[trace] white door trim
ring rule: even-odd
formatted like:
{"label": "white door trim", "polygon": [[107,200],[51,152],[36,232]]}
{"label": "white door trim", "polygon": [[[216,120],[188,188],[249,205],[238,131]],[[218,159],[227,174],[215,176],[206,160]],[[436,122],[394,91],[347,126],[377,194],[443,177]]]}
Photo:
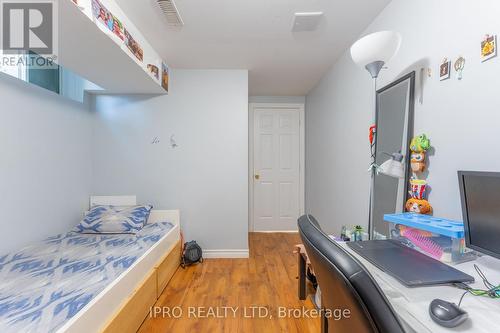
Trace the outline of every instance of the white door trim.
{"label": "white door trim", "polygon": [[[266,108],[279,110],[284,109],[297,109],[299,113],[299,133],[300,137],[299,156],[299,201],[300,215],[303,215],[305,210],[305,111],[305,106],[301,103],[249,103],[249,173],[248,177],[249,187],[249,231],[253,232],[254,230],[254,179],[254,114],[256,108]],[[295,230],[284,230],[280,232],[293,231],[297,231]]]}

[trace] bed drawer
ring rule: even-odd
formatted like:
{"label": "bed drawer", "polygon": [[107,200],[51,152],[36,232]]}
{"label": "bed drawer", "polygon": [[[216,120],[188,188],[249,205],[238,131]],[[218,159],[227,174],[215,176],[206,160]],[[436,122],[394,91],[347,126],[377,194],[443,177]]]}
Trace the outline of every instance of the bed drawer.
{"label": "bed drawer", "polygon": [[181,247],[181,243],[182,242],[178,241],[168,255],[160,262],[156,268],[157,276],[157,297],[159,297],[177,269],[180,264]]}
{"label": "bed drawer", "polygon": [[148,314],[151,306],[153,306],[157,298],[157,279],[155,270],[153,270],[144,281],[144,283],[138,287],[127,301],[125,305],[121,308],[119,312],[102,332],[111,333],[119,332],[121,333],[136,332]]}

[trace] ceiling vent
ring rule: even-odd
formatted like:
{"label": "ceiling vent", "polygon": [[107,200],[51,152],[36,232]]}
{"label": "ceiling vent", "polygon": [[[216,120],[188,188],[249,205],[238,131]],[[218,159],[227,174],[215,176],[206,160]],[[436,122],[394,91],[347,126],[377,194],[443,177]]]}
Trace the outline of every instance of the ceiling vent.
{"label": "ceiling vent", "polygon": [[302,32],[313,31],[317,29],[322,17],[323,17],[323,12],[302,12],[300,13],[295,13],[293,25],[292,30],[294,32]]}
{"label": "ceiling vent", "polygon": [[170,26],[182,27],[184,24],[182,18],[181,18],[176,6],[174,0],[157,0],[157,2],[160,8],[166,17],[167,21]]}

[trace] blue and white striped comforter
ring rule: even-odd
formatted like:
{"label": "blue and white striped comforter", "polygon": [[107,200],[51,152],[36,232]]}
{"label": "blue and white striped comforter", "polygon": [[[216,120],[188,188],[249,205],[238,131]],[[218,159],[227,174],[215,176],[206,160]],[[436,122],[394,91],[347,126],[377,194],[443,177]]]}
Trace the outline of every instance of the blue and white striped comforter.
{"label": "blue and white striped comforter", "polygon": [[25,248],[19,251],[0,256],[0,332],[54,332],[79,311],[150,248],[172,229],[173,225],[167,222],[160,222],[147,225],[135,235],[131,234],[108,235],[102,234],[83,234],[72,232],[51,237],[42,242]]}

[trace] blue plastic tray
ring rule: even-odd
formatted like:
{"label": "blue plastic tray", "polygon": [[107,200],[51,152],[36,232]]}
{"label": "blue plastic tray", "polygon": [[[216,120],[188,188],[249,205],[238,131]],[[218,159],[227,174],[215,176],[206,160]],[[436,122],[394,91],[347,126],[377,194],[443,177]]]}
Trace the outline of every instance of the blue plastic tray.
{"label": "blue plastic tray", "polygon": [[463,222],[439,218],[427,215],[412,213],[401,213],[399,214],[385,214],[383,219],[387,222],[395,223],[411,227],[454,238],[464,238],[464,229]]}

